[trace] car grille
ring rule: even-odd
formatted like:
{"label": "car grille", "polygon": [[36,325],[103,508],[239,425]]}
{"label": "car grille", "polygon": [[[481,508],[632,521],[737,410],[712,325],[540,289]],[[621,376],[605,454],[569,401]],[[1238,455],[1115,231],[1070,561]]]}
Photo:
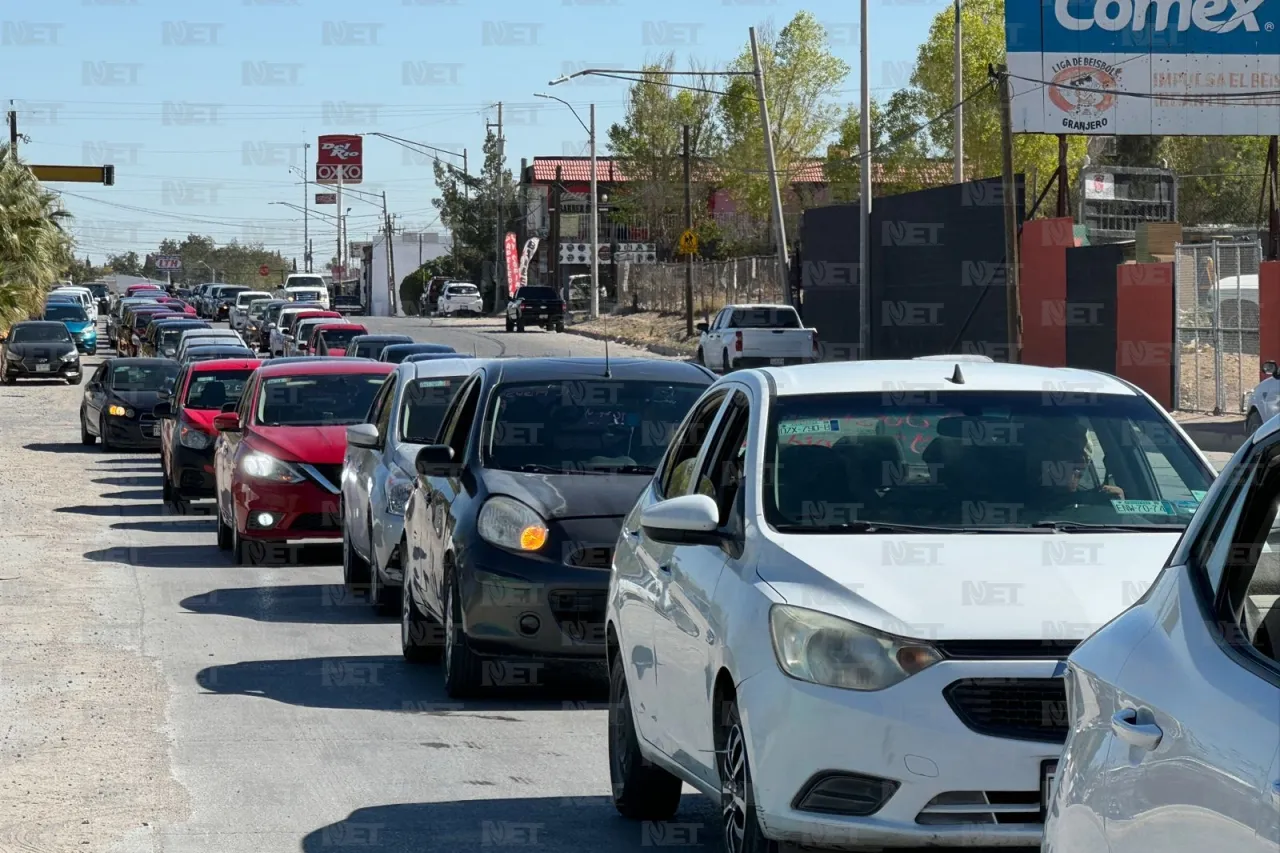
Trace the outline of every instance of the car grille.
{"label": "car grille", "polygon": [[1028,679],[990,679],[967,679],[954,682],[942,691],[945,699],[963,723],[974,732],[995,737],[1056,743],[1065,743],[1068,727],[1065,682],[1058,678]]}
{"label": "car grille", "polygon": [[941,794],[929,802],[916,817],[917,824],[935,826],[1013,824],[1044,824],[1040,792],[1008,792],[958,791]]}
{"label": "car grille", "polygon": [[[315,464],[310,466],[318,472],[331,483],[335,489],[341,490],[343,465],[339,464]],[[325,488],[324,484],[320,483],[316,481],[321,488]]]}
{"label": "car grille", "polygon": [[158,437],[158,435],[153,435],[153,430],[158,420],[152,415],[148,413],[140,416],[139,421],[140,430],[143,437]]}
{"label": "car grille", "polygon": [[607,594],[606,590],[553,590],[548,595],[548,604],[557,623],[563,632],[573,639],[582,642],[603,643],[603,631]]}
{"label": "car grille", "polygon": [[320,513],[305,513],[297,516],[290,526],[291,530],[322,531],[337,531],[341,529],[341,519],[338,514]]}
{"label": "car grille", "polygon": [[934,642],[934,646],[949,658],[964,659],[1063,659],[1070,655],[1080,642],[1075,640],[952,640]]}

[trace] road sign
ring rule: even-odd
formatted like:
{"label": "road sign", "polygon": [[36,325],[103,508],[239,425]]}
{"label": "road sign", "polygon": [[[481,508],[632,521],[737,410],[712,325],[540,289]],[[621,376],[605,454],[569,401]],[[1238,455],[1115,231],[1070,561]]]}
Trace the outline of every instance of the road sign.
{"label": "road sign", "polygon": [[107,166],[71,166],[49,165],[31,165],[30,169],[37,179],[43,182],[66,182],[102,184],[108,186],[114,185],[115,166],[111,165]]}
{"label": "road sign", "polygon": [[259,267],[258,271],[260,276],[265,277],[269,276],[270,272],[269,265],[264,264]]}
{"label": "road sign", "polygon": [[328,171],[328,181],[337,182],[339,166],[343,183],[360,183],[362,176],[363,154],[362,147],[363,139],[360,135],[343,134],[341,135],[326,135],[318,137],[317,180],[326,180],[321,176]]}
{"label": "road sign", "polygon": [[344,164],[318,164],[316,166],[316,182],[323,184],[337,184],[340,171],[342,184],[358,184],[362,182],[362,167],[358,165]]}
{"label": "road sign", "polygon": [[336,193],[315,193],[315,203],[318,205],[325,205],[336,204]]}
{"label": "road sign", "polygon": [[690,228],[681,235],[678,246],[677,254],[682,256],[691,255],[696,255],[698,251],[698,243],[697,236]]}
{"label": "road sign", "polygon": [[183,267],[181,258],[179,256],[167,255],[155,256],[154,263],[155,268],[159,271],[180,271]]}

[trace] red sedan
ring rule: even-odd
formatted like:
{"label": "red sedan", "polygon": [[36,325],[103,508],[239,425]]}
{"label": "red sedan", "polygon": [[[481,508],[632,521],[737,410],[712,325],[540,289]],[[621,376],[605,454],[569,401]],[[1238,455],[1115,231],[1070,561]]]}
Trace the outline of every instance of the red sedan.
{"label": "red sedan", "polygon": [[175,297],[163,296],[165,297],[157,297],[156,301],[160,304],[168,307],[172,310],[182,312],[191,317],[196,317],[197,313],[194,307]]}
{"label": "red sedan", "polygon": [[218,435],[212,421],[228,404],[236,405],[249,378],[262,362],[255,359],[220,359],[188,363],[176,377],[172,397],[157,405],[154,413],[161,423],[161,453],[164,502],[184,512],[190,500],[215,497],[214,445]]}
{"label": "red sedan", "polygon": [[368,334],[366,327],[355,323],[333,323],[320,325],[314,328],[308,348],[309,353],[320,356],[345,356],[348,346],[355,337]]}
{"label": "red sedan", "polygon": [[143,295],[149,296],[155,293],[163,292],[163,288],[154,284],[135,284],[127,287],[125,291],[125,298]]}
{"label": "red sedan", "polygon": [[238,411],[216,415],[212,423],[219,433],[214,460],[218,509],[218,546],[232,551],[238,564],[266,562],[278,553],[273,546],[305,539],[340,539],[342,527],[340,501],[342,468],[346,447],[346,426],[364,422],[374,398],[395,365],[350,359],[327,360],[273,365],[268,361],[254,373],[243,393]]}

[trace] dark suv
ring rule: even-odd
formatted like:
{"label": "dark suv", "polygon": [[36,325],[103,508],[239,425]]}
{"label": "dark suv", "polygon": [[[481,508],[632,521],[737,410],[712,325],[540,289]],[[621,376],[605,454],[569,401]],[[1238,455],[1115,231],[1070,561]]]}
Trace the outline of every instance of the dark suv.
{"label": "dark suv", "polygon": [[82,377],[79,353],[76,344],[64,323],[57,321],[29,321],[15,324],[10,328],[0,360],[0,378],[6,384],[13,384],[18,378],[47,379],[63,379],[73,385],[80,385]]}
{"label": "dark suv", "polygon": [[513,299],[508,304],[506,310],[506,331],[524,332],[527,326],[538,326],[550,331],[563,332],[567,307],[565,302],[554,288],[547,286],[525,286],[518,289]]}

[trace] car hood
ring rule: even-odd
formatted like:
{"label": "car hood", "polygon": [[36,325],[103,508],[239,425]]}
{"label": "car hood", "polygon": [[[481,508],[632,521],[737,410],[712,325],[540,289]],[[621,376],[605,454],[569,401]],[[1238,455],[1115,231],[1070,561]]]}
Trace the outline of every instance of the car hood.
{"label": "car hood", "polygon": [[137,409],[148,412],[158,403],[162,395],[160,391],[150,390],[132,390],[128,391],[112,391],[112,396],[124,403]]}
{"label": "car hood", "polygon": [[342,464],[346,449],[346,426],[302,426],[272,427],[254,426],[251,431],[253,442],[258,448],[282,460],[316,464]]}
{"label": "car hood", "polygon": [[93,322],[89,320],[83,321],[62,321],[71,334],[79,334],[93,327]]}
{"label": "car hood", "polygon": [[598,517],[622,517],[631,511],[640,495],[651,480],[653,475],[583,474],[540,474],[484,469],[482,475],[487,491],[492,495],[507,495],[529,505],[549,520]]}
{"label": "car hood", "polygon": [[772,535],[757,565],[757,574],[787,602],[827,612],[897,635],[928,639],[1083,640],[1130,605],[1144,592],[1165,564],[1180,533],[1075,534],[833,535]]}
{"label": "car hood", "polygon": [[6,351],[9,355],[22,358],[31,357],[40,357],[57,358],[67,353],[76,351],[76,344],[70,340],[63,342],[23,342],[6,344]]}

